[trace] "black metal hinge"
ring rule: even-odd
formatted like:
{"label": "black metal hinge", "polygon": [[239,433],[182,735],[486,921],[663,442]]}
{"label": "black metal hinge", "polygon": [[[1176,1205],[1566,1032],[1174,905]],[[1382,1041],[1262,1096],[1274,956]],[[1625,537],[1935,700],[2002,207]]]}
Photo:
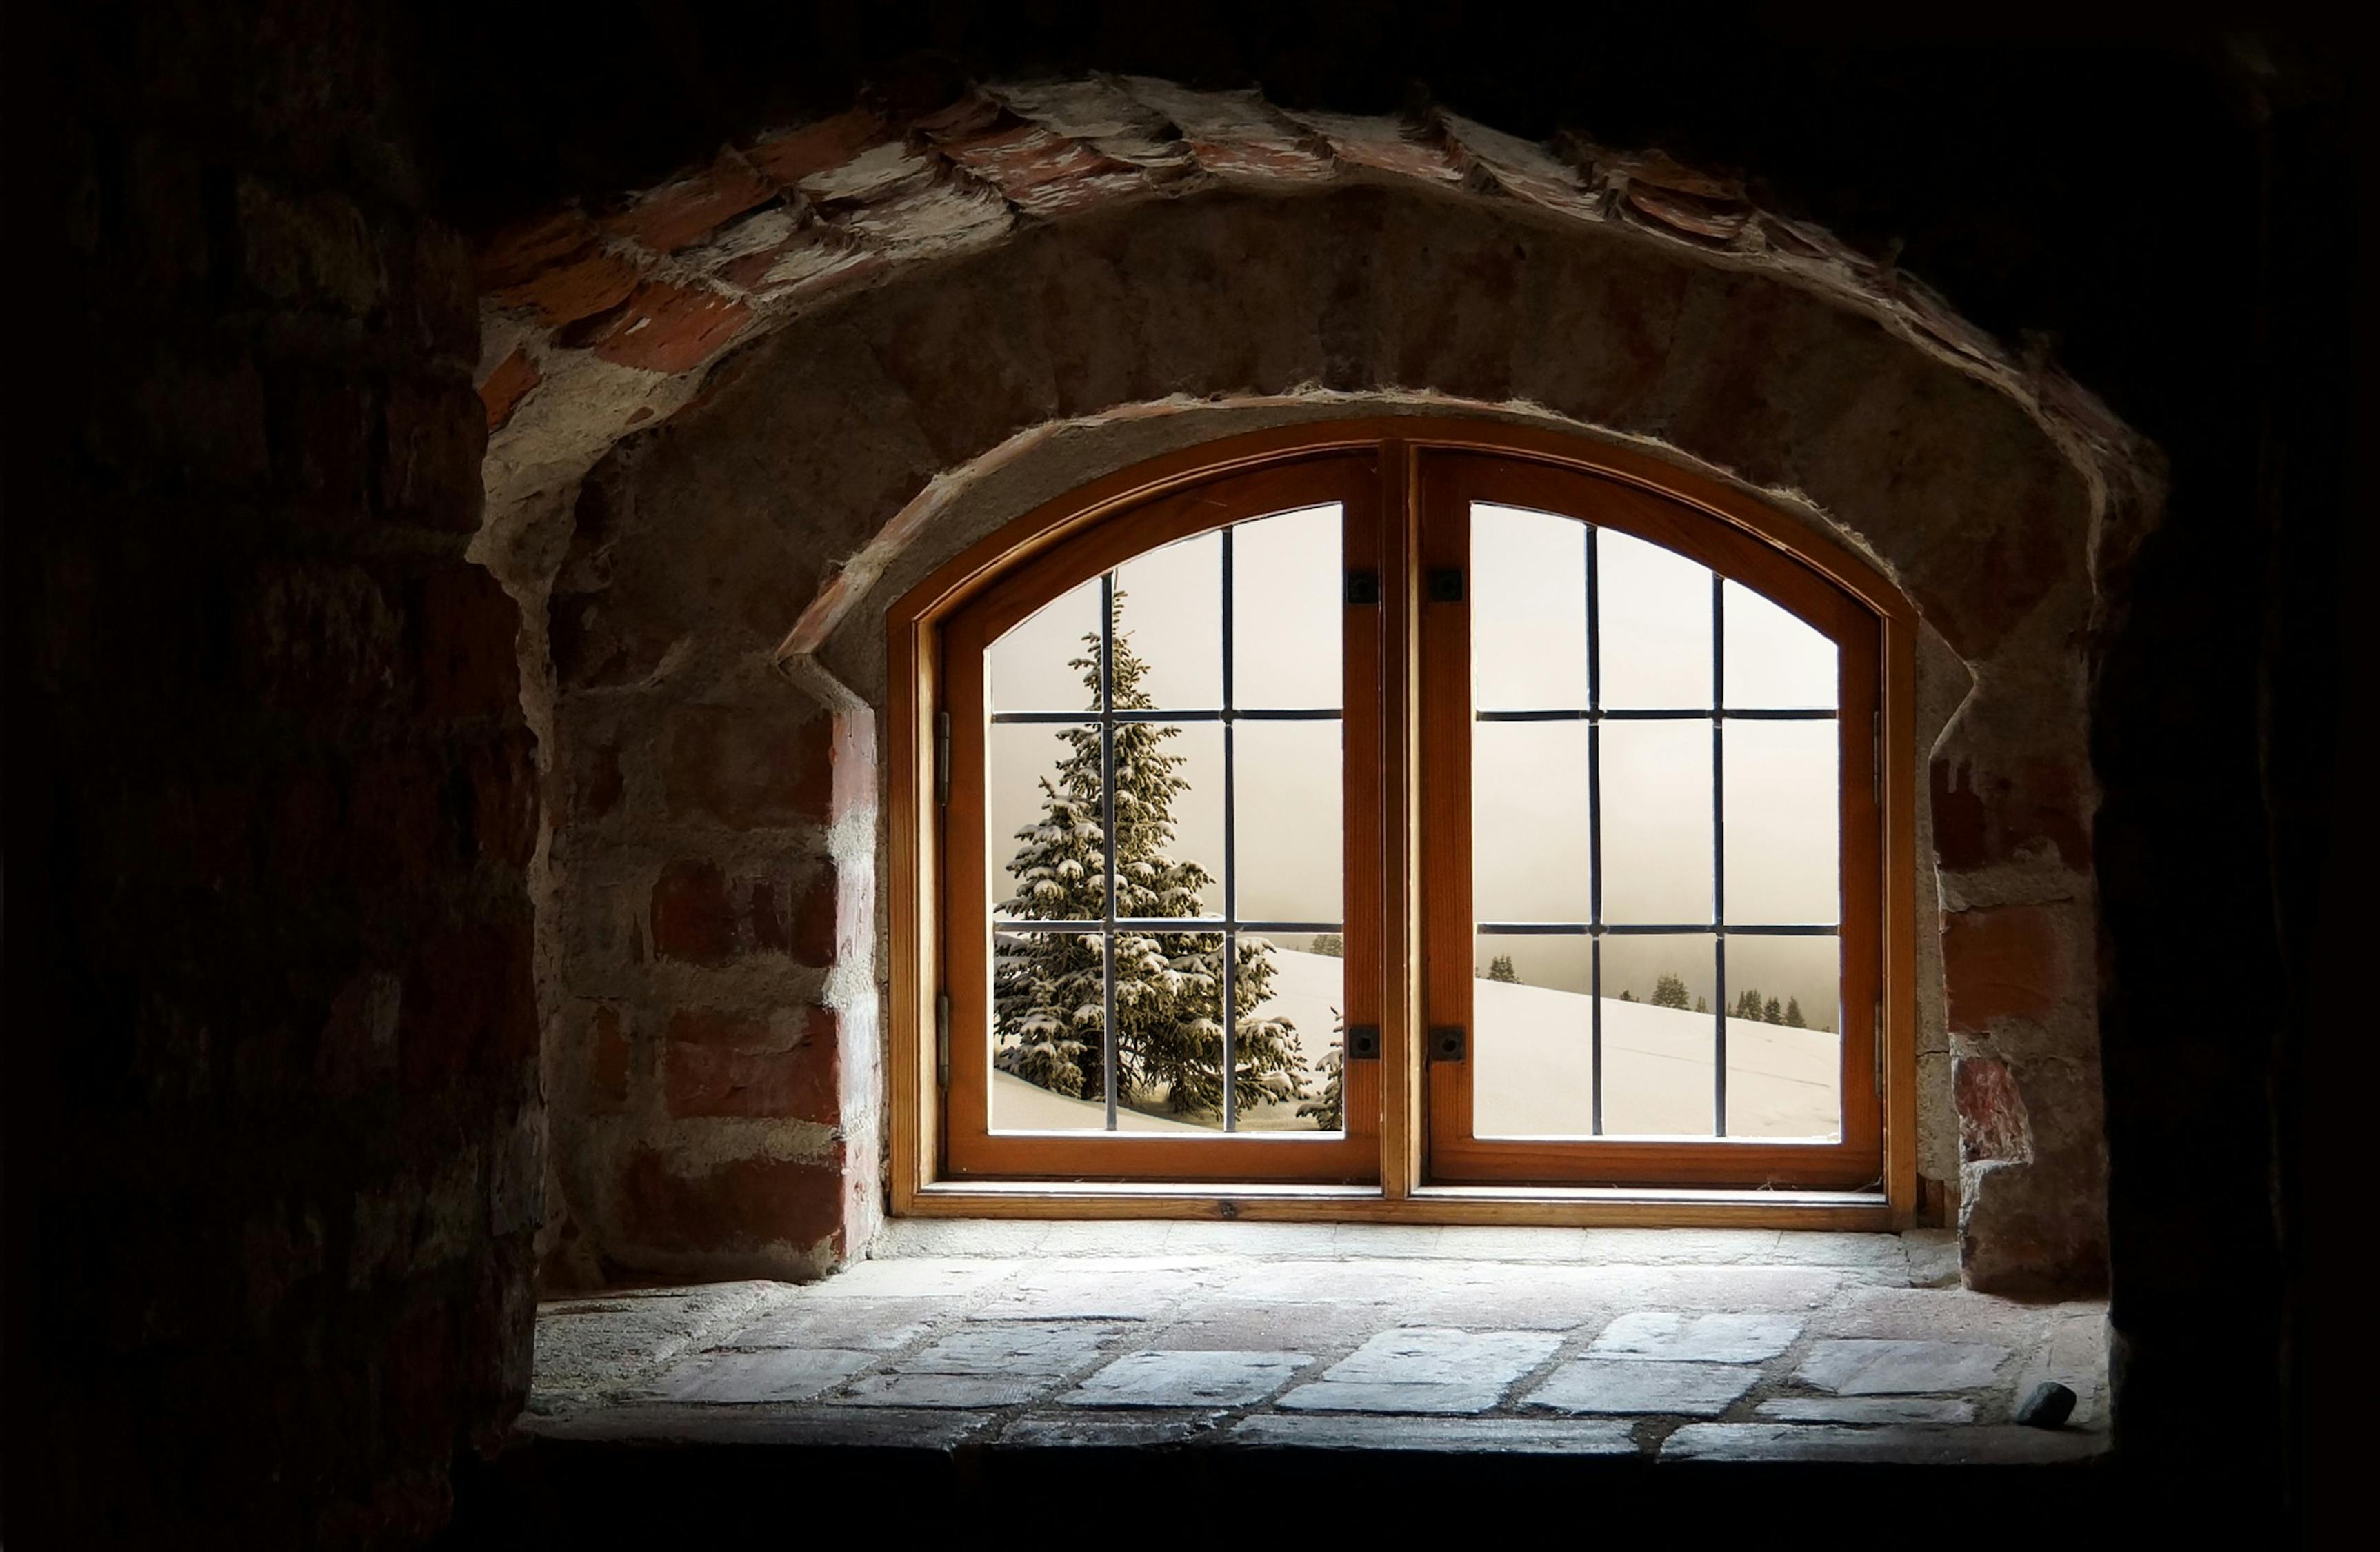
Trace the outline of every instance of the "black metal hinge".
{"label": "black metal hinge", "polygon": [[1464,575],[1460,567],[1432,568],[1427,575],[1427,595],[1430,601],[1441,603],[1461,603],[1464,598]]}
{"label": "black metal hinge", "polygon": [[1347,1060],[1376,1060],[1379,1057],[1380,1038],[1378,1026],[1358,1025],[1348,1029],[1345,1036],[1344,1055]]}
{"label": "black metal hinge", "polygon": [[1460,1061],[1465,1059],[1466,1033],[1463,1026],[1434,1026],[1429,1031],[1428,1057],[1431,1061]]}
{"label": "black metal hinge", "polygon": [[936,719],[934,767],[938,806],[947,806],[950,792],[952,758],[952,733],[950,714],[946,711],[938,713]]}
{"label": "black metal hinge", "polygon": [[1378,573],[1367,570],[1349,570],[1344,575],[1344,603],[1353,606],[1378,605],[1380,601],[1380,585]]}
{"label": "black metal hinge", "polygon": [[948,993],[937,994],[935,1010],[938,1086],[946,1090],[949,1083],[951,1061],[951,1002]]}

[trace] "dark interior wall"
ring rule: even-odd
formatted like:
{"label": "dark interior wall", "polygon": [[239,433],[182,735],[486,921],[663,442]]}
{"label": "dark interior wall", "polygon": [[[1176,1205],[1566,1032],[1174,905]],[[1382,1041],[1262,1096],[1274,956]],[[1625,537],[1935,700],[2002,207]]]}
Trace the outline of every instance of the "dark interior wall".
{"label": "dark interior wall", "polygon": [[528,1230],[539,1178],[524,855],[534,818],[505,599],[460,553],[478,512],[471,276],[454,238],[564,196],[639,187],[736,133],[843,105],[864,79],[1123,68],[1350,111],[1391,107],[1416,80],[1463,114],[1530,137],[1567,128],[1754,175],[1775,200],[1899,261],[1988,329],[2037,341],[2172,457],[2170,517],[2138,558],[2096,681],[2113,1273],[2127,1436],[2168,1449],[2216,1441],[2261,1491],[2287,1432],[2216,1425],[2269,1413],[2301,1364],[2314,1170],[2287,1164],[2336,1046],[2313,988],[2337,984],[2341,704],[2344,327],[2355,179],[2342,40],[2287,30],[2043,49],[2023,39],[1803,38],[1780,24],[1722,35],[1666,12],[1549,28],[1536,6],[1235,5],[716,8],[595,1],[559,25],[542,6],[76,6],[12,13],[9,152],[19,340],[42,390],[8,433],[7,1405],[41,1442],[8,1470],[8,1529],[52,1510],[137,1529],[202,1512],[245,1543],[407,1536],[443,1514],[449,1461],[496,1425],[525,1377]]}

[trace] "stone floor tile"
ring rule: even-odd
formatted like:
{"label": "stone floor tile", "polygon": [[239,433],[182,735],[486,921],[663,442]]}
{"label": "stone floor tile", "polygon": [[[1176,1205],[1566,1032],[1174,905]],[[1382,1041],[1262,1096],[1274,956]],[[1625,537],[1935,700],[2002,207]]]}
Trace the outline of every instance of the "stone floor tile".
{"label": "stone floor tile", "polygon": [[1012,1324],[1008,1325],[973,1325],[941,1338],[894,1365],[901,1373],[960,1375],[1060,1376],[1083,1367],[1097,1359],[1103,1345],[1116,1337],[1120,1328],[1108,1325]]}
{"label": "stone floor tile", "polygon": [[1211,1261],[1214,1257],[1248,1258],[1330,1258],[1337,1255],[1338,1225],[1324,1223],[1276,1223],[1181,1221],[1173,1223],[1163,1245],[1168,1255],[1194,1255]]}
{"label": "stone floor tile", "polygon": [[999,1445],[1011,1448],[1145,1449],[1179,1444],[1214,1431],[1225,1413],[1218,1409],[1182,1413],[1130,1414],[1083,1413],[1030,1415],[1013,1422],[999,1437]]}
{"label": "stone floor tile", "polygon": [[[1259,1262],[1232,1269],[1215,1291],[1220,1299],[1277,1303],[1385,1304],[1405,1297],[1415,1285],[1428,1280],[1427,1263],[1299,1261]],[[1442,1271],[1433,1274],[1451,1282]]]}
{"label": "stone floor tile", "polygon": [[1303,1413],[1264,1413],[1246,1418],[1231,1431],[1232,1444],[1324,1449],[1623,1456],[1638,1452],[1631,1425],[1615,1421],[1542,1418]]}
{"label": "stone floor tile", "polygon": [[1062,1398],[1063,1405],[1096,1408],[1179,1408],[1254,1405],[1275,1392],[1300,1369],[1315,1361],[1303,1352],[1201,1350],[1197,1351],[1145,1351],[1129,1353],[1087,1377],[1077,1388]]}
{"label": "stone floor tile", "polygon": [[861,1261],[806,1289],[806,1296],[812,1299],[876,1298],[929,1298],[949,1300],[980,1294],[1014,1277],[1031,1263],[1012,1260],[918,1257]]}
{"label": "stone floor tile", "polygon": [[1791,1259],[1779,1254],[1780,1230],[1686,1229],[1672,1230],[1609,1228],[1586,1230],[1585,1260],[1595,1264],[1626,1266],[1775,1264]]}
{"label": "stone floor tile", "polygon": [[1879,1396],[1874,1397],[1778,1398],[1760,1402],[1755,1411],[1760,1419],[1786,1423],[1827,1423],[1849,1425],[1953,1425],[1972,1423],[1975,1407],[1968,1400],[1945,1397]]}
{"label": "stone floor tile", "polygon": [[1169,1243],[1177,1226],[1167,1220],[1101,1220],[1047,1223],[1047,1234],[1037,1245],[1034,1255],[1045,1262],[1064,1257],[1099,1258],[1120,1256],[1149,1256],[1168,1254]]}
{"label": "stone floor tile", "polygon": [[1446,1231],[1444,1226],[1429,1225],[1361,1223],[1333,1226],[1332,1248],[1336,1255],[1357,1259],[1402,1259],[1440,1257]]}
{"label": "stone floor tile", "polygon": [[1960,1255],[1956,1232],[1949,1230],[1910,1230],[1900,1236],[1908,1267],[1908,1285],[1918,1288],[1946,1288],[1960,1284]]}
{"label": "stone floor tile", "polygon": [[1618,1316],[1594,1340],[1589,1350],[1591,1356],[1727,1364],[1756,1363],[1783,1352],[1799,1337],[1803,1324],[1797,1316],[1784,1312],[1726,1312],[1701,1314],[1674,1311],[1638,1311]]}
{"label": "stone floor tile", "polygon": [[924,1373],[894,1373],[864,1376],[827,1400],[831,1405],[938,1409],[998,1409],[1031,1402],[1056,1383],[1055,1376],[1041,1375],[953,1375]]}
{"label": "stone floor tile", "polygon": [[1779,1264],[1798,1266],[1876,1268],[1892,1272],[1896,1282],[1904,1282],[1909,1262],[1898,1233],[1810,1231],[1782,1231],[1774,1256]]}
{"label": "stone floor tile", "polygon": [[1337,1381],[1328,1379],[1303,1385],[1286,1393],[1277,1404],[1283,1410],[1294,1412],[1340,1412],[1401,1413],[1477,1413],[1498,1405],[1504,1390],[1503,1385]]}
{"label": "stone floor tile", "polygon": [[1253,1303],[1227,1303],[1208,1298],[1187,1304],[1175,1320],[1147,1328],[1143,1344],[1151,1348],[1184,1350],[1305,1350],[1319,1353],[1346,1352],[1380,1330],[1385,1312],[1378,1306],[1278,1305]]}
{"label": "stone floor tile", "polygon": [[1471,1332],[1446,1328],[1401,1328],[1378,1334],[1324,1374],[1325,1380],[1390,1385],[1449,1385],[1488,1386],[1500,1389],[1549,1358],[1560,1342],[1557,1336],[1538,1331]]}
{"label": "stone floor tile", "polygon": [[926,1331],[932,1321],[946,1313],[946,1305],[936,1300],[846,1298],[822,1301],[805,1298],[716,1337],[710,1345],[715,1348],[839,1348],[892,1351],[906,1345]]}
{"label": "stone floor tile", "polygon": [[1184,1299],[1201,1292],[1215,1280],[1213,1273],[1201,1273],[1186,1263],[1173,1262],[1111,1270],[1107,1262],[1028,1271],[973,1312],[973,1319],[1029,1320],[1114,1319],[1141,1321],[1161,1318],[1172,1313]]}
{"label": "stone floor tile", "polygon": [[722,1404],[805,1401],[844,1381],[880,1357],[880,1353],[852,1350],[809,1350],[776,1348],[755,1352],[712,1352],[683,1362],[668,1372],[655,1387],[655,1393],[670,1401]]}
{"label": "stone floor tile", "polygon": [[1761,1376],[1757,1367],[1588,1358],[1567,1362],[1524,1398],[1524,1405],[1577,1413],[1651,1414],[1717,1417],[1750,1389]]}
{"label": "stone floor tile", "polygon": [[801,1291],[784,1284],[760,1280],[743,1280],[698,1287],[629,1291],[546,1303],[538,1312],[533,1358],[535,1388],[551,1393],[612,1389],[655,1367],[710,1344],[717,1336],[782,1305]]}
{"label": "stone floor tile", "polygon": [[2087,1459],[2106,1448],[2104,1436],[2015,1426],[1904,1426],[1864,1427],[1751,1423],[1691,1425],[1675,1431],[1661,1447],[1662,1460],[1721,1461],[1840,1461],[1909,1465],[2040,1464]]}
{"label": "stone floor tile", "polygon": [[880,1260],[914,1257],[1022,1259],[1033,1256],[1050,1237],[1053,1226],[1046,1221],[946,1219],[891,1219],[884,1222],[869,1247],[870,1257]]}
{"label": "stone floor tile", "polygon": [[1913,1393],[1972,1389],[1987,1385],[2011,1352],[1998,1344],[1951,1341],[1841,1339],[1815,1343],[1794,1376],[1801,1382],[1843,1395]]}
{"label": "stone floor tile", "polygon": [[1587,1258],[1592,1231],[1581,1229],[1490,1226],[1451,1226],[1444,1229],[1436,1253],[1463,1260],[1517,1263],[1577,1263]]}
{"label": "stone floor tile", "polygon": [[2095,1423],[2102,1400],[2102,1382],[2107,1367],[2105,1314],[2095,1310],[2086,1314],[2066,1316],[2056,1322],[2046,1339],[2037,1343],[2020,1371],[2009,1395],[2012,1407],[2044,1381],[2063,1384],[2075,1392],[2076,1403],[2065,1425],[2070,1427],[2088,1427]]}
{"label": "stone floor tile", "polygon": [[946,1453],[996,1419],[994,1412],[774,1405],[732,1406],[648,1403],[603,1408],[557,1417],[524,1416],[518,1426],[524,1434],[561,1439],[647,1444],[713,1444],[805,1447],[816,1446],[906,1449]]}

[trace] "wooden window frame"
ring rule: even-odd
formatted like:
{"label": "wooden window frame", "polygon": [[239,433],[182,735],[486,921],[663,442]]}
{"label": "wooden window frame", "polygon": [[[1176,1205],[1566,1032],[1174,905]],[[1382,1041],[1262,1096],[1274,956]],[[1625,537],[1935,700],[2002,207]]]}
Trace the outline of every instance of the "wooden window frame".
{"label": "wooden window frame", "polygon": [[[1394,418],[1286,428],[1217,442],[1134,467],[1037,509],[943,565],[888,612],[889,1206],[896,1215],[1226,1218],[1455,1222],[1884,1228],[1907,1226],[1915,1213],[1913,611],[1880,575],[1851,552],[1735,489],[1636,451],[1564,433],[1475,422]],[[1564,512],[1591,495],[1600,522],[1654,539],[1769,596],[1811,587],[1860,611],[1876,641],[1873,804],[1855,835],[1846,800],[1845,861],[1872,885],[1875,1017],[1872,1088],[1847,1083],[1845,1146],[1782,1145],[1803,1169],[1741,1168],[1621,1171],[1591,1184],[1544,1183],[1560,1170],[1509,1146],[1464,1153],[1429,1141],[1430,1116],[1459,1098],[1425,1056],[1423,1034],[1455,997],[1467,1005],[1471,954],[1462,953],[1461,988],[1425,957],[1427,915],[1455,908],[1439,885],[1451,864],[1423,850],[1455,826],[1421,826],[1422,807],[1460,804],[1467,847],[1467,793],[1422,770],[1423,718],[1452,704],[1424,677],[1449,672],[1440,653],[1425,658],[1423,487],[1449,469],[1493,470],[1494,500]],[[1377,630],[1347,634],[1348,770],[1358,770],[1357,723],[1373,721],[1378,741],[1378,782],[1347,783],[1349,953],[1368,937],[1378,951],[1349,962],[1348,1024],[1378,1023],[1382,1054],[1351,1086],[1345,1140],[1099,1136],[1021,1170],[1014,1156],[946,1147],[938,1002],[957,969],[939,903],[955,860],[942,854],[939,770],[960,768],[965,691],[941,673],[948,632],[1056,596],[1058,577],[1087,576],[1162,543],[1269,511],[1312,504],[1326,485],[1348,515],[1349,554],[1367,533],[1381,582]],[[1853,1138],[1855,1099],[1874,1092],[1872,1146]],[[1323,1182],[1307,1179],[1318,1149],[1340,1151]],[[1270,1170],[1217,1150],[1294,1159]],[[1847,890],[1842,941],[1852,952],[1852,890]],[[953,712],[950,749],[936,737],[941,712]],[[1361,694],[1375,695],[1376,718],[1354,715]],[[1376,866],[1357,868],[1359,846],[1376,853]],[[945,1017],[962,1032],[955,995]],[[1771,1147],[1730,1142],[1713,1152]],[[1359,909],[1378,931],[1356,931]],[[1846,1161],[1863,1145],[1864,1170]]]}

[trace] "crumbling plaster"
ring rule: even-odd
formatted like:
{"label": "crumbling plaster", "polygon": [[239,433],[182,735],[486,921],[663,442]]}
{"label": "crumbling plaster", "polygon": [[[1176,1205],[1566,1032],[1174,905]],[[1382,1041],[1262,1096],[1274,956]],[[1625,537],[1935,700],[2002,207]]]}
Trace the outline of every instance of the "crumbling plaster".
{"label": "crumbling plaster", "polygon": [[[548,821],[536,868],[558,1222],[624,1264],[673,1271],[814,1271],[856,1249],[869,1229],[881,1119],[873,982],[877,799],[868,706],[881,704],[881,612],[914,578],[1002,521],[1107,470],[1220,433],[1361,412],[1496,415],[1644,443],[1746,487],[1870,554],[1924,612],[1920,718],[1932,758],[1920,835],[1946,863],[1919,905],[1950,930],[1920,934],[1924,1173],[1959,1182],[1968,1276],[1985,1287],[2091,1285],[2104,1256],[2082,672],[2096,591],[2157,512],[2155,458],[2063,379],[2011,359],[1889,272],[1781,225],[1715,181],[1692,197],[1741,216],[1724,237],[1648,222],[1645,207],[1696,177],[1658,160],[1574,153],[1564,200],[1516,192],[1523,151],[1482,130],[1376,124],[1297,132],[1293,144],[1389,146],[1459,171],[1447,176],[1344,156],[1297,171],[1220,167],[1207,152],[1175,179],[904,250],[913,261],[846,265],[844,289],[739,325],[742,346],[647,383],[640,405],[576,379],[567,325],[540,339],[504,292],[490,297],[488,338],[516,341],[538,380],[491,410],[490,519],[478,548],[530,612],[525,696],[547,760]],[[806,1005],[829,1011],[840,1044],[832,1114],[709,1113],[692,1073],[736,1063],[750,1094],[803,1040],[755,1031]],[[714,1236],[655,1245],[650,1213],[735,1193],[759,1164],[784,1166]],[[693,949],[661,942],[669,879],[699,877],[708,915]],[[687,1010],[745,1017],[743,1044],[693,1058]],[[799,1177],[832,1203],[780,1234],[768,1198]],[[771,796],[834,749],[846,757],[811,803]],[[2005,1114],[1951,1120],[1950,1094],[1985,1096]],[[930,127],[898,143],[948,148]]]}

